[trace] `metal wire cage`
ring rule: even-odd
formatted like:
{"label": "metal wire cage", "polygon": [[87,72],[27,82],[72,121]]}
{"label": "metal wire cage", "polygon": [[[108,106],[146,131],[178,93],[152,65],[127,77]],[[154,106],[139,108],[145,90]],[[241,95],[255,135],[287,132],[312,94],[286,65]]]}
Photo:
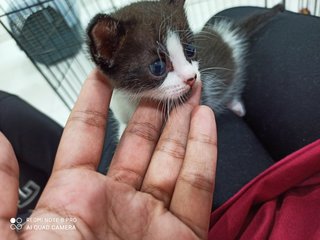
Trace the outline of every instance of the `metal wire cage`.
{"label": "metal wire cage", "polygon": [[[90,19],[99,12],[109,13],[114,11],[119,8],[137,0],[34,0],[2,0],[0,3],[0,23],[15,40],[20,48],[25,52],[35,66],[69,109],[72,108],[79,92],[83,81],[93,67],[88,55],[85,43],[85,29]],[[187,0],[185,6],[191,28],[196,31],[214,14],[226,8],[245,5],[265,7],[271,7],[281,1],[289,10],[306,14],[320,15],[320,5],[317,0],[292,0],[288,1],[272,0],[219,0]]]}

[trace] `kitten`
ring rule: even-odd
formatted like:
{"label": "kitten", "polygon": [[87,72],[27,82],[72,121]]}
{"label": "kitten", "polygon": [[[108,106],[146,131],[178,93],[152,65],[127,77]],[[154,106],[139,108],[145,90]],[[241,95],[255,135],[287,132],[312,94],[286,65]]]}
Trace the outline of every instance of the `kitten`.
{"label": "kitten", "polygon": [[201,80],[203,84],[202,103],[212,107],[217,115],[225,109],[229,108],[241,117],[246,113],[240,97],[244,84],[244,70],[246,66],[245,58],[247,53],[249,37],[279,11],[283,11],[282,5],[278,5],[271,10],[264,13],[254,15],[242,22],[236,23],[226,19],[218,18],[214,23],[206,25],[201,32],[194,34],[190,30],[184,9],[184,0],[161,0],[156,2],[137,2],[123,8],[109,15],[99,14],[92,19],[87,29],[88,37],[88,44],[93,61],[108,77],[115,88],[111,104],[111,108],[120,123],[120,135],[124,129],[141,98],[149,98],[171,104],[185,101],[195,82]]}

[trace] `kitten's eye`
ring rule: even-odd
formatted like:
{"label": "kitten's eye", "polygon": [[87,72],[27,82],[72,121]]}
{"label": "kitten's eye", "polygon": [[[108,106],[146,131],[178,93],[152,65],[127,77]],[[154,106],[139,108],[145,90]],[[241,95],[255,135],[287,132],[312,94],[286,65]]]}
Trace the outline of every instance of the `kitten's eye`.
{"label": "kitten's eye", "polygon": [[184,50],[187,57],[188,58],[193,58],[195,56],[196,52],[196,50],[194,46],[190,44],[185,44],[184,46]]}
{"label": "kitten's eye", "polygon": [[157,59],[154,63],[150,64],[149,67],[151,73],[156,76],[161,76],[165,74],[166,72],[166,63],[161,59]]}

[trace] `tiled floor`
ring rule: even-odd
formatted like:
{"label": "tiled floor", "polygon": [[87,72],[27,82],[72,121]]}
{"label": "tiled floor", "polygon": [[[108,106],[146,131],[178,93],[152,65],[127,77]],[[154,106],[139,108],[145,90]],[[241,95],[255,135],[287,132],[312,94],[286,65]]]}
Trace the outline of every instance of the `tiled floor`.
{"label": "tiled floor", "polygon": [[[0,27],[0,90],[16,94],[55,120],[62,125],[64,125],[68,116],[69,111],[58,97],[23,52],[19,48],[14,41],[2,27]],[[187,9],[188,14],[192,22],[191,26],[195,29],[199,28],[214,12],[217,12],[225,8],[235,5],[235,1],[221,1],[220,6],[219,4],[211,5],[215,1],[194,0],[190,0]],[[265,1],[263,0],[243,0],[241,1],[237,1],[236,5],[254,5],[263,6]],[[289,1],[293,6],[287,6],[288,9],[293,9],[297,7],[297,1]],[[270,0],[267,4],[271,6],[280,1],[274,0]],[[200,17],[201,15],[201,20],[197,22],[197,12]],[[90,1],[85,2],[90,5]],[[201,9],[206,9],[206,11],[202,11]]]}

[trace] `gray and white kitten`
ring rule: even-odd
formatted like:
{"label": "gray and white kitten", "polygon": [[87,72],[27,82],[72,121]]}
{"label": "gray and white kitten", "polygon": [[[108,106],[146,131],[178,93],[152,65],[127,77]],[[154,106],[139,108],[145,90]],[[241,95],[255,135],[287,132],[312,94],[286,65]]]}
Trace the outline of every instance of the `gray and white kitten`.
{"label": "gray and white kitten", "polygon": [[144,1],[131,4],[109,15],[99,14],[92,19],[87,29],[88,37],[88,44],[93,61],[108,77],[115,88],[111,104],[111,108],[115,116],[120,121],[120,135],[124,129],[141,98],[148,98],[169,103],[183,102],[188,96],[195,82],[201,79],[203,84],[202,103],[212,107],[217,115],[225,109],[229,108],[240,116],[245,115],[245,109],[241,101],[241,95],[244,85],[244,70],[246,66],[245,60],[248,49],[248,41],[252,33],[260,28],[278,12],[283,10],[280,4],[266,12],[254,15],[239,23],[227,19],[219,18],[211,24],[206,25],[201,32],[194,34],[190,30],[184,9],[185,0],[162,0],[150,2]]}

